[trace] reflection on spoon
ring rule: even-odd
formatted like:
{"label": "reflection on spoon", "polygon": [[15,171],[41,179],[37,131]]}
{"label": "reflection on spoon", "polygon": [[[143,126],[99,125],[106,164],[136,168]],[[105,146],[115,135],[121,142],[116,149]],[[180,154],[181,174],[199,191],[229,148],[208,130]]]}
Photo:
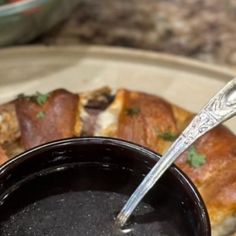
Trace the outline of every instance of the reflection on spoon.
{"label": "reflection on spoon", "polygon": [[171,146],[164,155],[155,165],[141,183],[129,199],[118,215],[116,221],[119,226],[123,226],[133,212],[136,207],[140,202],[146,194],[153,186],[157,181],[177,158],[177,157],[193,144],[197,139],[216,126],[230,118],[236,114],[236,78],[232,80],[224,87],[204,106],[187,127],[177,139]]}
{"label": "reflection on spoon", "polygon": [[132,228],[128,228],[126,229],[120,229],[123,234],[128,234],[132,232],[134,230]]}

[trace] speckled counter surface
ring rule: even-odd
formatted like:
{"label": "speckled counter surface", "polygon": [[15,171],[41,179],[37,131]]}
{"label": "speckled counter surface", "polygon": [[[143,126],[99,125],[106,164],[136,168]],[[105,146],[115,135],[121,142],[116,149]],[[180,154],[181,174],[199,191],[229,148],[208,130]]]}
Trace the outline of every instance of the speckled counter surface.
{"label": "speckled counter surface", "polygon": [[36,41],[36,43],[59,45],[93,44],[121,46],[152,50],[181,55],[198,59],[211,63],[224,64],[228,66],[232,66],[236,68],[236,0],[128,0],[80,0],[78,7],[71,16],[69,20],[41,38]]}

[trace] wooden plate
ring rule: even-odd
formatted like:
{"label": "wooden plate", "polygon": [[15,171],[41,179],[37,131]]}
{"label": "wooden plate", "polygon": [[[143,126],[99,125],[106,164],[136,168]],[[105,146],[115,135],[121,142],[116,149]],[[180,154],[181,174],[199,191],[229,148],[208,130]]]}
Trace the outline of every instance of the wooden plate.
{"label": "wooden plate", "polygon": [[[115,89],[121,87],[129,88],[135,90],[145,91],[150,93],[159,95],[176,104],[191,111],[196,112],[203,106],[205,102],[228,81],[234,77],[234,72],[224,68],[220,68],[180,57],[143,51],[109,47],[98,47],[94,46],[84,47],[27,47],[4,49],[0,50],[0,103],[3,103],[14,98],[20,93],[30,94],[39,91],[45,92],[53,89],[62,87],[75,92],[86,91],[108,85]],[[235,133],[236,131],[236,119],[232,119],[226,123]]]}

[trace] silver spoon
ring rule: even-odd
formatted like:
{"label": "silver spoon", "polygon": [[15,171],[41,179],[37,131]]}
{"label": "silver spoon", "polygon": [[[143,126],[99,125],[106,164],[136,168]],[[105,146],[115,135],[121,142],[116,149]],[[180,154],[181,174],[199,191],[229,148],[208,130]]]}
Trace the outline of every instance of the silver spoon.
{"label": "silver spoon", "polygon": [[159,161],[155,165],[150,171],[144,179],[131,196],[127,202],[118,215],[116,221],[117,224],[122,227],[126,222],[136,207],[140,202],[146,194],[153,186],[157,181],[177,158],[177,157],[193,144],[197,139],[213,128],[236,114],[236,77],[228,83],[214,96],[210,100],[200,111],[193,119],[187,127],[171,146]]}

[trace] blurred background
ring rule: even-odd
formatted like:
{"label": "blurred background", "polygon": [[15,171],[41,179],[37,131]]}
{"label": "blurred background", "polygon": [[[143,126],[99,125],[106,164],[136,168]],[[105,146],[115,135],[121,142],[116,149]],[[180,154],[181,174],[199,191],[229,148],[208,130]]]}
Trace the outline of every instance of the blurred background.
{"label": "blurred background", "polygon": [[83,45],[88,44],[122,46],[123,47],[143,49],[179,55],[197,59],[210,63],[236,68],[236,0],[230,0],[124,0],[8,0],[0,0],[0,45],[3,47],[21,44],[66,45]]}

